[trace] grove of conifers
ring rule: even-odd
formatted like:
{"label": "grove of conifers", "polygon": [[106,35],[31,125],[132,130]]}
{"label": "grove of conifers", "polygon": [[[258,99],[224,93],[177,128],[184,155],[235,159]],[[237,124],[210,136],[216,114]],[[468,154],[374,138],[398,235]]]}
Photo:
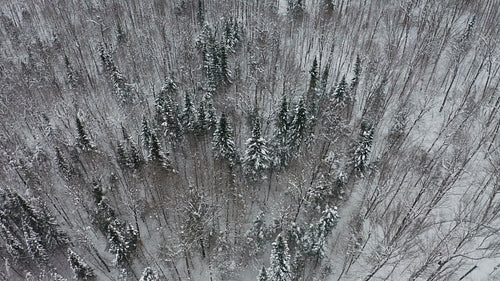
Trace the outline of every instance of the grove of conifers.
{"label": "grove of conifers", "polygon": [[495,280],[500,277],[500,1],[494,0],[101,0],[0,0],[0,280],[257,280],[262,281],[367,280]]}

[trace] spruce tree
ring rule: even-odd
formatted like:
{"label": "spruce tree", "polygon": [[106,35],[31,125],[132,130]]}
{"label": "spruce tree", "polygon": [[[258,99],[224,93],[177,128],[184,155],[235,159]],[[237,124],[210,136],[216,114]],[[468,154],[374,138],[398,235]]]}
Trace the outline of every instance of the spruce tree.
{"label": "spruce tree", "polygon": [[116,151],[117,157],[117,161],[121,168],[127,167],[128,162],[128,158],[126,154],[126,152],[124,146],[122,142],[118,142]]}
{"label": "spruce tree", "polygon": [[305,99],[301,98],[298,103],[295,110],[295,115],[291,125],[291,133],[289,141],[290,148],[295,150],[299,148],[300,145],[305,138],[308,131],[307,126],[308,122],[307,117],[307,111],[304,104],[304,100]]}
{"label": "spruce tree", "polygon": [[374,131],[372,126],[366,122],[363,122],[361,126],[361,131],[359,139],[354,151],[353,156],[353,161],[354,165],[353,166],[354,170],[357,174],[362,176],[366,170],[368,166],[368,159],[372,144]]}
{"label": "spruce tree", "polygon": [[18,261],[22,259],[26,250],[22,242],[13,234],[9,228],[2,223],[0,221],[0,232],[4,242],[5,242],[5,246],[7,253],[11,256],[14,261]]}
{"label": "spruce tree", "polygon": [[90,280],[94,278],[95,276],[93,269],[88,265],[87,265],[83,259],[72,250],[68,248],[68,261],[72,270],[73,270],[74,274],[74,278],[78,280]]}
{"label": "spruce tree", "polygon": [[148,159],[151,161],[153,161],[161,163],[163,162],[164,158],[161,152],[161,148],[158,140],[155,134],[153,132],[151,135],[151,141],[150,139],[151,147],[149,153]]}
{"label": "spruce tree", "polygon": [[48,259],[47,251],[42,242],[42,238],[41,238],[39,233],[35,232],[33,228],[24,221],[22,226],[26,247],[28,253],[32,260],[36,262],[47,263]]}
{"label": "spruce tree", "polygon": [[190,97],[189,93],[186,92],[185,97],[185,102],[184,109],[181,116],[181,120],[184,131],[190,132],[194,129],[195,123],[194,113],[193,104]]}
{"label": "spruce tree", "polygon": [[88,137],[84,127],[81,121],[77,116],[76,119],[76,123],[78,136],[77,137],[77,146],[85,150],[90,150],[92,147],[91,143]]}
{"label": "spruce tree", "polygon": [[145,117],[143,117],[141,128],[141,141],[143,145],[143,148],[147,150],[145,151],[149,151],[151,147],[150,148],[151,131],[150,131],[148,123]]}
{"label": "spruce tree", "polygon": [[329,66],[326,66],[321,77],[320,92],[321,95],[324,95],[326,93],[328,81],[329,75]]}
{"label": "spruce tree", "polygon": [[219,51],[220,63],[220,71],[221,81],[225,83],[230,83],[230,72],[228,68],[228,64],[227,60],[228,60],[225,46],[222,42],[220,45]]}
{"label": "spruce tree", "polygon": [[57,147],[55,148],[56,154],[56,160],[59,171],[64,177],[68,177],[70,173],[70,169],[66,161],[59,148]]}
{"label": "spruce tree", "polygon": [[319,75],[318,72],[318,65],[316,57],[315,57],[310,71],[309,72],[310,76],[309,87],[308,93],[309,99],[313,99],[315,96],[318,90]]}
{"label": "spruce tree", "polygon": [[273,163],[278,166],[285,167],[288,163],[291,157],[290,153],[291,151],[289,144],[290,127],[288,103],[286,97],[284,96],[280,106],[280,110],[277,116],[275,124],[276,128],[276,131],[274,139],[274,143],[275,149],[274,148],[275,155]]}
{"label": "spruce tree", "polygon": [[232,129],[227,119],[226,115],[222,112],[217,128],[214,133],[213,137],[212,148],[215,152],[217,157],[221,157],[227,160],[230,167],[233,167],[236,163],[237,159],[236,150],[232,133]]}
{"label": "spruce tree", "polygon": [[361,60],[359,56],[359,54],[356,58],[356,59],[354,67],[354,76],[352,79],[350,88],[352,90],[356,89],[358,84],[359,84],[359,80],[361,73],[362,70],[361,65]]}
{"label": "spruce tree", "polygon": [[137,169],[140,167],[143,162],[143,158],[136,145],[133,141],[130,141],[130,145],[129,143],[130,148],[128,152],[128,164],[127,162],[128,167],[132,168]]}
{"label": "spruce tree", "polygon": [[139,281],[158,281],[160,280],[156,273],[152,268],[148,267],[146,267],[143,272],[141,278],[140,277]]}
{"label": "spruce tree", "polygon": [[257,280],[260,281],[270,281],[266,270],[264,266],[260,269],[259,275]]}
{"label": "spruce tree", "polygon": [[199,106],[197,111],[197,115],[196,122],[194,125],[194,131],[196,135],[204,135],[207,131],[209,126],[206,114],[204,102],[202,101]]}
{"label": "spruce tree", "polygon": [[278,234],[276,241],[272,243],[271,258],[270,262],[271,264],[269,271],[270,280],[277,281],[290,281],[292,280],[290,264],[290,258],[288,246],[286,240],[284,240],[282,236]]}
{"label": "spruce tree", "polygon": [[111,253],[115,254],[115,263],[119,266],[125,266],[129,264],[130,260],[130,255],[135,251],[137,244],[137,233],[130,225],[116,219],[108,225],[107,234],[110,246],[109,249]]}
{"label": "spruce tree", "polygon": [[349,93],[348,92],[346,79],[344,74],[335,91],[334,96],[334,100],[335,104],[341,107],[344,107],[346,103],[350,101]]}
{"label": "spruce tree", "polygon": [[247,176],[254,180],[258,179],[263,171],[269,168],[271,163],[271,159],[269,151],[266,140],[261,136],[261,129],[259,120],[255,120],[252,132],[252,136],[248,139],[246,143],[247,147],[243,161],[244,169]]}
{"label": "spruce tree", "polygon": [[203,5],[202,0],[198,0],[198,5],[197,18],[198,22],[202,27],[205,23],[205,13]]}

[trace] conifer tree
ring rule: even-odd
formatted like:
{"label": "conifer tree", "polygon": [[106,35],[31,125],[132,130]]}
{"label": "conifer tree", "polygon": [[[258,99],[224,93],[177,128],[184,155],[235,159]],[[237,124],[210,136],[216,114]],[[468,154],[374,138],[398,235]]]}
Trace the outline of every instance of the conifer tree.
{"label": "conifer tree", "polygon": [[1,228],[0,229],[2,235],[1,236],[5,242],[6,249],[7,253],[11,256],[14,261],[18,261],[22,259],[26,250],[23,244],[3,223],[0,223]]}
{"label": "conifer tree", "polygon": [[246,143],[247,147],[243,161],[244,168],[246,175],[255,180],[260,176],[261,172],[269,168],[271,163],[271,159],[269,151],[266,140],[261,136],[261,132],[260,121],[255,119],[251,138],[248,139]]}
{"label": "conifer tree", "polygon": [[341,107],[344,107],[346,103],[350,101],[349,93],[348,92],[346,79],[344,75],[338,85],[334,94],[334,100],[335,104]]}
{"label": "conifer tree", "polygon": [[362,70],[361,65],[361,60],[359,56],[359,54],[356,58],[356,59],[354,67],[354,76],[352,79],[350,88],[352,90],[356,89],[358,84],[359,84],[359,80],[361,73]]}
{"label": "conifer tree", "polygon": [[27,251],[29,255],[33,261],[40,262],[44,263],[48,261],[47,251],[42,243],[42,239],[39,233],[35,232],[32,227],[25,222],[24,221],[22,226],[26,247]]}
{"label": "conifer tree", "polygon": [[193,104],[190,97],[189,93],[186,92],[185,97],[185,102],[184,109],[181,116],[181,120],[184,131],[190,132],[194,129],[195,123],[194,113]]}
{"label": "conifer tree", "polygon": [[226,115],[222,112],[217,128],[214,133],[212,145],[212,149],[216,152],[216,157],[221,157],[227,160],[230,167],[233,167],[236,163],[237,159],[236,150],[232,133],[232,129],[227,119]]}
{"label": "conifer tree", "polygon": [[272,243],[271,258],[270,262],[271,264],[269,271],[270,280],[277,281],[290,281],[292,280],[290,264],[290,258],[288,246],[286,240],[284,240],[282,236],[278,234],[276,241]]}
{"label": "conifer tree", "polygon": [[361,126],[361,133],[353,154],[354,171],[361,176],[365,172],[368,166],[368,158],[371,148],[373,140],[373,136],[374,132],[373,128],[368,122],[363,122]]}
{"label": "conifer tree", "polygon": [[137,232],[128,224],[122,222],[116,219],[108,225],[107,235],[110,245],[110,252],[115,254],[115,263],[120,266],[125,266],[129,264],[130,260],[130,254],[135,251],[137,244]]}
{"label": "conifer tree", "polygon": [[204,101],[202,101],[199,106],[197,111],[197,115],[196,122],[194,125],[194,130],[195,134],[200,135],[204,135],[207,131],[209,128],[209,126],[206,114]]}
{"label": "conifer tree", "polygon": [[316,57],[315,57],[310,71],[309,72],[310,76],[309,87],[308,93],[309,99],[313,99],[315,96],[318,90],[319,75],[318,72],[318,65]]}
{"label": "conifer tree", "polygon": [[143,162],[143,158],[138,149],[136,145],[133,141],[130,141],[130,148],[128,154],[128,164],[127,162],[128,167],[136,169],[140,167]]}
{"label": "conifer tree", "polygon": [[68,177],[69,175],[70,169],[65,159],[60,150],[57,146],[55,149],[56,153],[56,160],[59,171],[64,177]]}
{"label": "conifer tree", "polygon": [[219,51],[220,63],[220,70],[221,82],[226,83],[230,83],[230,72],[228,68],[227,55],[225,46],[222,42],[220,45]]}
{"label": "conifer tree", "polygon": [[288,103],[286,97],[284,96],[280,106],[280,110],[277,116],[275,124],[276,126],[276,131],[274,140],[275,152],[275,158],[273,163],[278,166],[285,167],[288,163],[291,157],[290,153],[291,151],[289,144],[290,127]]}
{"label": "conifer tree", "polygon": [[328,81],[329,75],[329,66],[327,65],[324,70],[321,77],[320,94],[323,95],[326,93]]}
{"label": "conifer tree", "polygon": [[205,13],[203,5],[202,0],[198,0],[198,7],[197,18],[198,22],[202,27],[205,23]]}
{"label": "conifer tree", "polygon": [[158,281],[160,280],[156,273],[152,268],[148,267],[146,267],[143,272],[141,278],[140,277],[139,281]]}
{"label": "conifer tree", "polygon": [[151,146],[148,157],[150,161],[155,161],[161,163],[163,162],[164,158],[161,152],[161,148],[158,140],[155,134],[153,132],[151,135],[151,141],[150,139]]}
{"label": "conifer tree", "polygon": [[270,281],[266,270],[264,266],[260,269],[259,275],[257,280],[260,281]]}
{"label": "conifer tree", "polygon": [[81,121],[77,116],[76,118],[76,123],[78,136],[77,137],[77,145],[82,149],[86,150],[90,150],[92,147],[91,143],[88,137],[84,127]]}
{"label": "conifer tree", "polygon": [[308,131],[307,128],[308,121],[307,118],[307,111],[304,104],[304,99],[301,97],[296,107],[295,111],[295,115],[291,125],[291,133],[289,143],[291,149],[298,149],[301,143],[305,138]]}
{"label": "conifer tree", "polygon": [[127,156],[122,142],[119,142],[117,145],[117,151],[116,149],[117,156],[117,160],[118,164],[122,167],[126,167],[128,163],[128,158]]}
{"label": "conifer tree", "polygon": [[93,269],[88,265],[85,262],[81,257],[72,250],[68,248],[68,261],[72,270],[73,270],[74,274],[74,278],[78,280],[90,280],[94,278],[95,276]]}
{"label": "conifer tree", "polygon": [[147,150],[145,151],[149,151],[151,147],[150,148],[151,131],[150,131],[148,123],[145,117],[143,117],[141,128],[141,141],[143,145],[143,147]]}

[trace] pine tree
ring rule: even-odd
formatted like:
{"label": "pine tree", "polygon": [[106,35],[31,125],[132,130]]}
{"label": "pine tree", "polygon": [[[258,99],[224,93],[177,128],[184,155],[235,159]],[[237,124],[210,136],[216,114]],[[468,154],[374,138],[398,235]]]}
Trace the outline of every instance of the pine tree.
{"label": "pine tree", "polygon": [[307,128],[308,121],[307,118],[307,111],[305,107],[303,98],[301,98],[298,103],[295,110],[295,115],[291,127],[291,133],[289,143],[291,149],[298,149],[301,143],[305,138],[308,131]]}
{"label": "pine tree", "polygon": [[252,132],[252,137],[248,139],[246,143],[247,147],[243,161],[244,168],[246,175],[255,180],[260,176],[261,172],[269,168],[271,163],[271,159],[266,140],[261,137],[261,129],[259,120],[255,120]]}
{"label": "pine tree", "polygon": [[90,280],[94,278],[95,276],[93,269],[85,263],[85,261],[71,249],[68,249],[68,261],[72,270],[73,270],[74,274],[74,278],[78,280]]}
{"label": "pine tree", "polygon": [[258,281],[269,281],[269,278],[266,270],[264,266],[263,266],[260,271],[258,278]]}
{"label": "pine tree", "polygon": [[139,281],[158,281],[160,280],[155,271],[149,267],[146,267],[144,270],[142,275]]}
{"label": "pine tree", "polygon": [[356,59],[354,67],[354,77],[352,78],[351,85],[351,90],[352,90],[356,89],[358,84],[359,84],[359,81],[362,69],[361,66],[361,60],[359,56],[359,54],[356,58]]}
{"label": "pine tree", "polygon": [[372,126],[366,122],[363,122],[361,126],[361,133],[353,154],[354,171],[361,176],[365,172],[368,166],[368,157],[371,150],[372,143],[373,141],[373,137],[374,131]]}
{"label": "pine tree", "polygon": [[271,264],[269,271],[270,280],[277,281],[290,281],[292,280],[290,264],[290,257],[288,251],[289,251],[287,243],[280,234],[276,240],[276,241],[272,243],[272,247],[271,258],[270,262]]}
{"label": "pine tree", "polygon": [[182,125],[185,131],[191,132],[194,128],[195,124],[194,112],[193,108],[193,104],[190,97],[189,93],[186,93],[185,98],[185,104],[184,109],[182,113],[181,118]]}
{"label": "pine tree", "polygon": [[277,116],[275,124],[276,126],[276,131],[274,139],[275,155],[274,164],[278,166],[285,167],[288,163],[291,157],[290,153],[291,151],[289,146],[290,124],[288,112],[288,103],[286,97],[284,96],[280,106],[280,110]]}
{"label": "pine tree", "polygon": [[64,157],[58,147],[55,148],[56,154],[56,160],[59,171],[64,177],[68,177],[70,173],[70,170],[65,158]]}
{"label": "pine tree", "polygon": [[322,75],[321,80],[320,91],[321,95],[324,95],[326,93],[327,89],[328,80],[329,76],[329,66],[327,65],[324,70]]}
{"label": "pine tree", "polygon": [[233,167],[236,163],[237,159],[236,150],[232,133],[232,129],[227,119],[226,115],[222,112],[217,128],[214,133],[213,137],[212,148],[216,153],[216,157],[221,157],[227,160],[230,167]]}
{"label": "pine tree", "polygon": [[346,79],[344,75],[338,85],[334,94],[334,98],[335,104],[341,107],[344,107],[346,103],[350,101],[350,97],[348,92]]}
{"label": "pine tree", "polygon": [[177,93],[178,87],[173,78],[170,78],[162,88],[155,100],[156,116],[157,124],[163,128],[165,136],[169,139],[172,144],[174,145],[179,141],[182,134],[182,126],[180,118],[179,109],[179,105],[173,101]]}
{"label": "pine tree", "polygon": [[316,57],[315,57],[313,61],[313,64],[310,71],[309,72],[310,76],[309,87],[308,93],[309,99],[313,99],[316,96],[318,89],[319,76],[318,71],[318,65]]}
{"label": "pine tree", "polygon": [[48,261],[47,251],[42,243],[42,240],[39,233],[35,232],[31,226],[24,222],[22,226],[25,242],[27,249],[27,251],[33,261],[45,263]]}
{"label": "pine tree", "polygon": [[207,131],[209,127],[209,126],[205,110],[205,106],[204,101],[202,101],[199,106],[197,112],[197,117],[196,121],[194,125],[194,131],[196,135],[204,135]]}
{"label": "pine tree", "polygon": [[110,252],[115,254],[115,263],[120,266],[125,266],[129,264],[130,260],[130,254],[136,249],[137,243],[137,233],[131,226],[116,219],[109,224],[107,232],[108,238],[110,245]]}
{"label": "pine tree", "polygon": [[127,166],[134,169],[138,169],[141,165],[143,162],[143,158],[138,149],[136,145],[133,141],[130,141],[130,145],[129,143],[130,148],[128,152],[128,161]]}
{"label": "pine tree", "polygon": [[119,142],[117,145],[116,154],[117,152],[117,160],[118,164],[122,167],[127,167],[128,162],[128,158],[125,151],[123,144],[124,143]]}
{"label": "pine tree", "polygon": [[198,22],[202,27],[205,23],[205,13],[203,5],[202,0],[198,0],[198,7],[197,18]]}
{"label": "pine tree", "polygon": [[67,82],[71,89],[73,89],[77,87],[80,81],[80,77],[78,72],[74,70],[72,66],[68,56],[65,55],[64,57],[66,69],[66,76]]}
{"label": "pine tree", "polygon": [[5,242],[6,249],[7,253],[11,256],[14,261],[18,261],[22,259],[26,250],[22,242],[14,235],[12,233],[3,223],[0,223],[1,228],[0,229],[1,236]]}
{"label": "pine tree", "polygon": [[164,158],[161,152],[161,148],[158,140],[155,134],[153,132],[151,135],[151,141],[150,139],[151,146],[148,157],[150,161],[153,161],[161,163],[163,162]]}
{"label": "pine tree", "polygon": [[141,128],[141,141],[143,145],[143,146],[148,152],[151,148],[150,145],[151,133],[148,123],[145,117],[143,117]]}
{"label": "pine tree", "polygon": [[230,83],[230,72],[228,68],[227,55],[225,46],[222,42],[220,45],[219,51],[220,63],[220,71],[221,81],[225,83]]}
{"label": "pine tree", "polygon": [[90,150],[92,147],[91,143],[88,137],[84,127],[81,121],[77,116],[76,118],[76,123],[78,136],[77,137],[77,145],[82,149],[86,150]]}

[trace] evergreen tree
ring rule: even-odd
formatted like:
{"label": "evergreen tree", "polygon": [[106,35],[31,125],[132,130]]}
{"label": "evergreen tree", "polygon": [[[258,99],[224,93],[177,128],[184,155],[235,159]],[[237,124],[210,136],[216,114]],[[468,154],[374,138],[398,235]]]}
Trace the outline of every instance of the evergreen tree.
{"label": "evergreen tree", "polygon": [[139,281],[158,281],[160,280],[155,271],[149,267],[146,267],[144,270],[142,275]]}
{"label": "evergreen tree", "polygon": [[189,132],[193,130],[195,125],[194,111],[193,106],[190,95],[186,91],[185,100],[185,104],[184,109],[181,116],[181,120],[184,130]]}
{"label": "evergreen tree", "polygon": [[220,71],[221,81],[225,83],[230,83],[230,72],[228,68],[227,55],[225,46],[222,42],[220,45],[219,51],[220,63]]}
{"label": "evergreen tree", "polygon": [[255,180],[260,176],[261,172],[269,168],[271,163],[271,159],[267,145],[267,143],[265,139],[261,137],[261,129],[259,120],[255,120],[252,132],[252,137],[248,139],[246,143],[247,147],[243,161],[244,168],[246,175]]}
{"label": "evergreen tree", "polygon": [[182,126],[180,118],[179,109],[179,105],[173,101],[177,93],[178,86],[171,77],[162,88],[155,100],[156,116],[156,120],[158,125],[164,129],[164,134],[170,141],[173,145],[179,141],[182,134]]}
{"label": "evergreen tree", "polygon": [[253,225],[251,229],[247,232],[245,236],[247,237],[251,249],[257,253],[260,251],[265,241],[265,230],[266,232],[264,221],[264,214],[262,211],[256,218],[253,223]]}
{"label": "evergreen tree", "polygon": [[128,164],[127,162],[128,167],[136,169],[140,167],[140,166],[143,162],[143,160],[142,156],[139,151],[136,145],[133,141],[130,141],[130,148],[128,154]]}
{"label": "evergreen tree", "polygon": [[368,157],[371,150],[372,143],[373,141],[373,137],[374,131],[372,126],[366,122],[363,122],[361,126],[361,133],[353,154],[354,171],[362,176],[368,166]]}
{"label": "evergreen tree", "polygon": [[145,117],[143,117],[141,128],[141,140],[144,148],[148,151],[151,149],[150,145],[151,133],[148,123]]}
{"label": "evergreen tree", "polygon": [[199,106],[197,112],[197,118],[196,122],[194,126],[194,130],[195,134],[200,135],[204,135],[207,131],[209,128],[209,126],[205,110],[205,106],[203,101],[202,101]]}
{"label": "evergreen tree", "polygon": [[85,261],[78,255],[73,251],[70,249],[68,249],[68,261],[72,270],[73,270],[74,274],[74,278],[78,280],[90,280],[94,278],[95,276],[93,269],[85,263]]}
{"label": "evergreen tree", "polygon": [[11,256],[14,261],[18,261],[22,259],[24,257],[26,250],[23,244],[11,231],[11,230],[2,223],[0,223],[1,228],[0,229],[1,236],[3,239],[7,253]]}
{"label": "evergreen tree", "polygon": [[148,157],[150,161],[155,161],[161,163],[163,162],[164,158],[161,152],[161,148],[158,140],[155,134],[153,132],[151,135],[151,141],[150,139],[151,146]]}
{"label": "evergreen tree", "polygon": [[110,245],[110,252],[115,254],[115,263],[120,266],[125,266],[129,264],[130,260],[130,254],[136,249],[137,243],[137,232],[128,224],[122,222],[116,219],[109,224],[107,232],[108,238]]}
{"label": "evergreen tree", "polygon": [[271,264],[269,271],[270,280],[277,281],[290,281],[292,280],[290,264],[290,257],[288,251],[289,251],[287,243],[280,234],[278,235],[276,241],[272,243],[272,247],[271,258],[270,262]]}
{"label": "evergreen tree", "polygon": [[39,233],[35,232],[31,226],[24,222],[22,227],[26,246],[26,248],[28,253],[32,260],[35,261],[45,263],[48,261],[47,251],[42,243],[42,240]]}
{"label": "evergreen tree", "polygon": [[328,81],[329,75],[329,66],[326,66],[323,72],[321,79],[320,91],[321,95],[324,95],[326,93]]}
{"label": "evergreen tree", "polygon": [[64,57],[66,69],[66,76],[67,82],[71,89],[73,89],[77,87],[80,82],[80,77],[78,72],[74,70],[68,56],[65,55]]}
{"label": "evergreen tree", "polygon": [[77,137],[77,146],[85,150],[90,150],[92,147],[91,143],[88,137],[84,127],[81,121],[77,116],[76,119],[76,123],[78,136]]}
{"label": "evergreen tree", "polygon": [[69,174],[70,170],[69,167],[66,161],[59,148],[57,147],[55,148],[56,154],[56,160],[59,171],[63,176],[68,177],[70,173]]}
{"label": "evergreen tree", "polygon": [[310,71],[309,70],[310,77],[308,95],[309,95],[309,99],[313,99],[316,96],[318,89],[319,76],[318,71],[318,65],[316,57],[315,57],[313,61],[313,64]]}
{"label": "evergreen tree", "polygon": [[291,133],[289,141],[290,147],[292,149],[298,149],[301,143],[305,138],[308,131],[307,128],[308,121],[307,118],[307,111],[304,104],[304,100],[305,99],[301,98],[298,103],[295,110],[295,115],[291,125]]}
{"label": "evergreen tree", "polygon": [[334,94],[334,98],[335,104],[341,107],[344,107],[346,103],[350,101],[349,93],[348,93],[346,80],[345,75],[344,75],[338,85]]}
{"label": "evergreen tree", "polygon": [[269,281],[269,278],[266,270],[264,266],[263,266],[260,271],[258,278],[258,281]]}
{"label": "evergreen tree", "polygon": [[236,163],[237,159],[236,150],[232,133],[232,129],[227,119],[226,115],[222,112],[217,128],[214,133],[213,139],[212,148],[216,153],[216,157],[221,157],[227,160],[230,167],[233,167]]}
{"label": "evergreen tree", "polygon": [[361,60],[359,56],[359,54],[356,58],[355,64],[354,67],[354,77],[352,78],[351,85],[351,90],[352,90],[356,89],[358,84],[359,84],[359,80],[361,73],[362,70],[361,65]]}
{"label": "evergreen tree", "polygon": [[128,158],[125,151],[123,144],[124,143],[119,142],[117,145],[117,151],[116,149],[117,156],[117,160],[118,164],[122,167],[126,167],[128,163]]}
{"label": "evergreen tree", "polygon": [[198,22],[202,27],[205,23],[205,13],[203,5],[202,0],[198,0],[198,7],[197,18]]}
{"label": "evergreen tree", "polygon": [[276,132],[274,140],[275,148],[275,155],[274,164],[278,166],[285,167],[288,163],[291,157],[290,152],[291,150],[289,146],[290,124],[288,110],[289,112],[287,98],[284,96],[280,106],[280,110],[277,116],[275,124],[276,126]]}

